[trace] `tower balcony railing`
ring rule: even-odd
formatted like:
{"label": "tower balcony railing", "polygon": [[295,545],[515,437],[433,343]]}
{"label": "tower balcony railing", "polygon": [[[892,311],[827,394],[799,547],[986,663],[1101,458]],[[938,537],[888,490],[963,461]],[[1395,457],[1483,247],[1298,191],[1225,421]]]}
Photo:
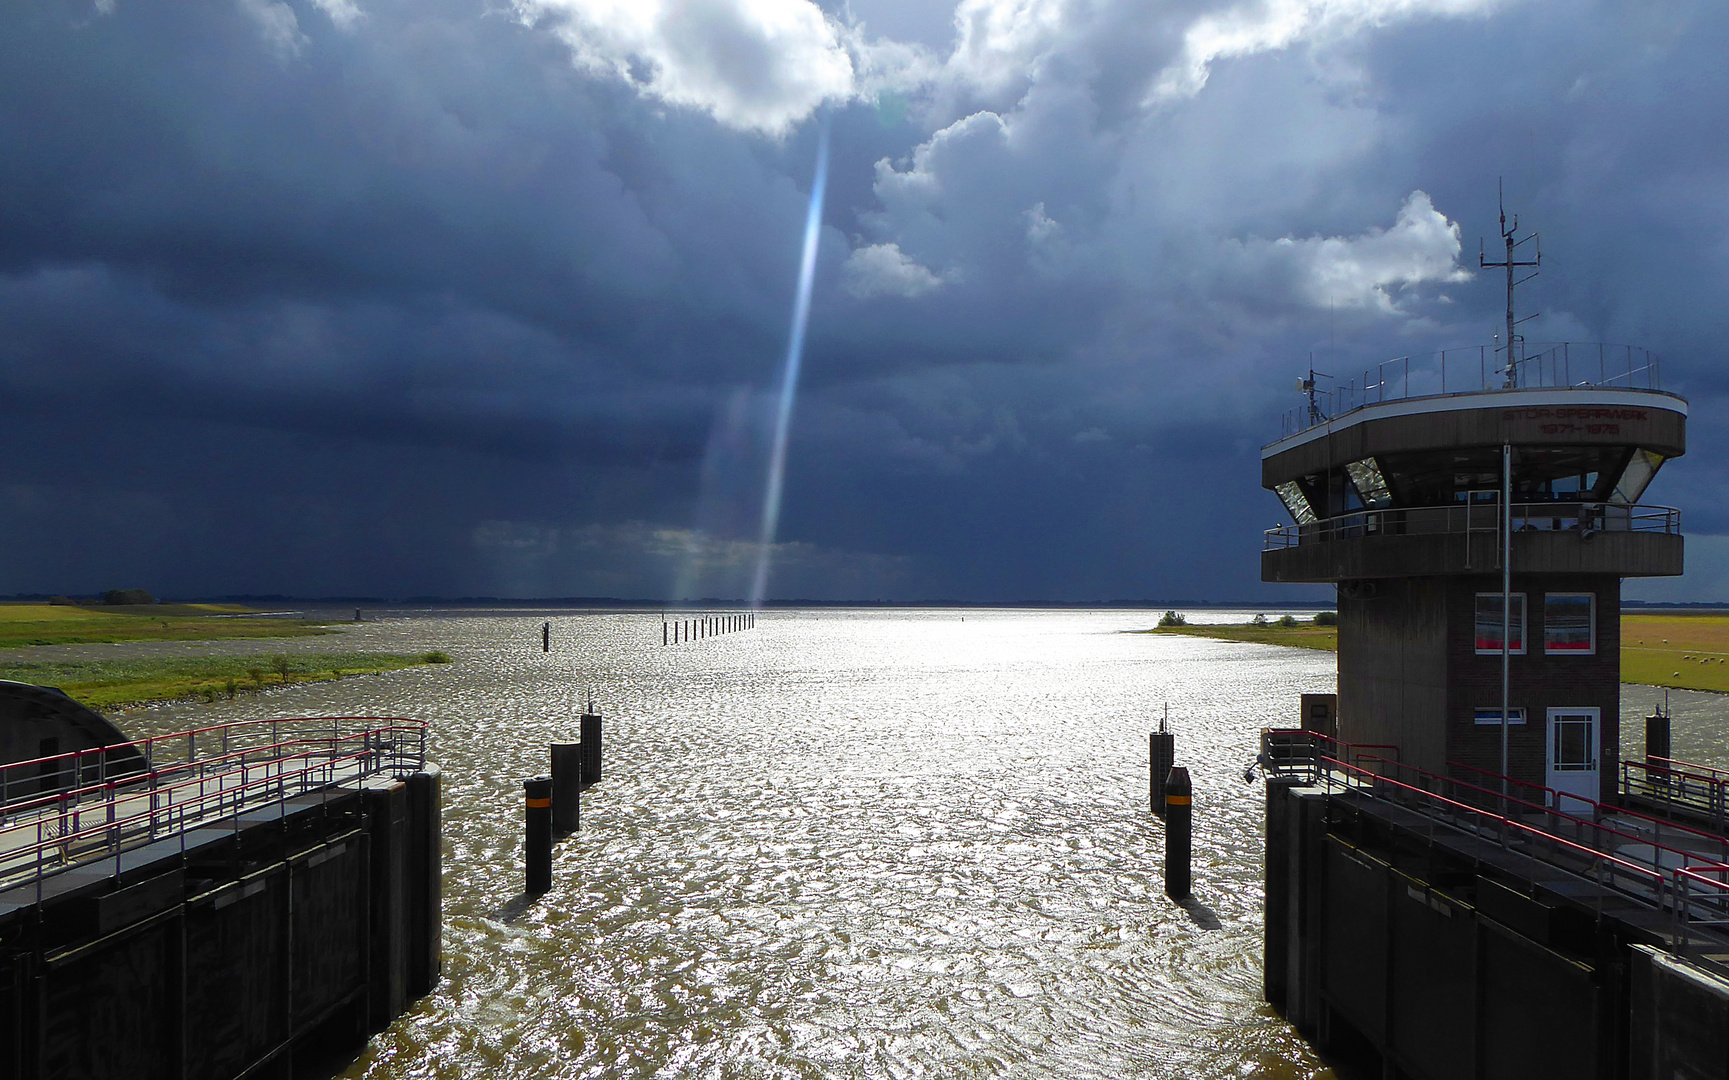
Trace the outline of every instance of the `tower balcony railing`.
{"label": "tower balcony railing", "polygon": [[1503,354],[1491,345],[1438,351],[1428,356],[1404,356],[1388,360],[1352,379],[1315,392],[1314,402],[1287,411],[1283,416],[1281,438],[1289,437],[1364,407],[1398,399],[1517,389],[1542,388],[1661,390],[1659,355],[1639,347],[1620,344],[1564,342],[1528,345],[1509,376]]}
{"label": "tower balcony railing", "polygon": [[[1455,534],[1497,533],[1501,526],[1498,502],[1482,502],[1411,508],[1366,509],[1306,524],[1280,526],[1266,531],[1263,550],[1276,551],[1312,544],[1380,536],[1425,536]],[[1680,509],[1649,505],[1626,505],[1581,501],[1544,501],[1511,504],[1513,532],[1571,532],[1586,536],[1597,532],[1681,534]]]}

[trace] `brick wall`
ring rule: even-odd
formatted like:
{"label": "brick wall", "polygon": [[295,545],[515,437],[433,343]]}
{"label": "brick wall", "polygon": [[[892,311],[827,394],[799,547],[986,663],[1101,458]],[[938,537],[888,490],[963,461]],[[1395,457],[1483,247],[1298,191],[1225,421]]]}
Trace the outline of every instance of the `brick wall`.
{"label": "brick wall", "polygon": [[[1602,575],[1513,575],[1512,591],[1526,593],[1527,653],[1510,658],[1509,706],[1525,709],[1526,724],[1509,729],[1509,775],[1541,785],[1545,778],[1545,723],[1550,707],[1596,707],[1602,728],[1600,756],[1603,799],[1613,799],[1619,771],[1620,578]],[[1500,594],[1501,582],[1497,575],[1451,579],[1448,584],[1447,699],[1446,712],[1448,759],[1497,772],[1500,768],[1500,727],[1477,725],[1474,721],[1476,708],[1500,708],[1501,656],[1475,654],[1475,596],[1480,592]],[[1544,654],[1543,596],[1550,592],[1589,592],[1595,594],[1596,647],[1592,655]]]}

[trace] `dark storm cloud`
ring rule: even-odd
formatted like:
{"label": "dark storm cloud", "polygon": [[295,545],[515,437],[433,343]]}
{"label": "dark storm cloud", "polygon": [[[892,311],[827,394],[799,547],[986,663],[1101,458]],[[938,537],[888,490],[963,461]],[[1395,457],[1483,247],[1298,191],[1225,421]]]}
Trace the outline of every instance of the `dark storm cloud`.
{"label": "dark storm cloud", "polygon": [[[1498,318],[1495,280],[1462,272],[1493,221],[1495,176],[1544,242],[1545,274],[1521,293],[1546,337],[1629,340],[1663,353],[1668,384],[1694,397],[1693,454],[1664,473],[1651,497],[1682,504],[1694,534],[1726,534],[1722,289],[1729,259],[1728,149],[1711,136],[1729,89],[1713,51],[1729,17],[1710,4],[1552,6],[1458,0],[1261,5],[964,1],[951,18],[889,0],[812,7],[802,0],[605,6],[578,0],[375,2],[117,0],[99,7],[42,0],[0,12],[0,390],[14,419],[0,430],[1,592],[143,584],[167,592],[742,594],[814,155],[814,110],[832,114],[834,159],[773,593],[781,595],[1063,599],[1257,596],[1258,538],[1280,510],[1258,487],[1258,456],[1308,359],[1346,375],[1385,358],[1486,341]],[[1729,590],[1729,548],[1693,546],[1701,587]]]}

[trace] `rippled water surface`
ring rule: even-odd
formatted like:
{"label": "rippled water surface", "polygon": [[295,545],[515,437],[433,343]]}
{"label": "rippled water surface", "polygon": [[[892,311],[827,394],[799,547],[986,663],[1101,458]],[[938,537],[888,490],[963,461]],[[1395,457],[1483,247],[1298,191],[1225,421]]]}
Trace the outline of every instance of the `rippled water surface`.
{"label": "rippled water surface", "polygon": [[[370,714],[426,718],[445,777],[445,981],[369,1046],[349,1077],[1308,1077],[1327,1072],[1260,999],[1261,785],[1242,781],[1261,726],[1294,720],[1298,692],[1332,689],[1332,654],[1119,632],[1153,625],[1157,612],[767,612],[754,630],[662,649],[659,615],[510,612],[384,613],[346,635],[344,649],[447,649],[456,663],[130,717],[129,726],[267,715]],[[582,831],[556,848],[553,892],[531,905],[521,901],[521,777],[545,771],[548,742],[574,739],[580,705],[590,691],[605,717],[605,782],[584,795]],[[1161,893],[1162,829],[1147,811],[1146,736],[1168,701],[1179,754],[1196,779],[1195,904],[1181,908]],[[553,622],[553,653],[540,652],[541,621]]]}

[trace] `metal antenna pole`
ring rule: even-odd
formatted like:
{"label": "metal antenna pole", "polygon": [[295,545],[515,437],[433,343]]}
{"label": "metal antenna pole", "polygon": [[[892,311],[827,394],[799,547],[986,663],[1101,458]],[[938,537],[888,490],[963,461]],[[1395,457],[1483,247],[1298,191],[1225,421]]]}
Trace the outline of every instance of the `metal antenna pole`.
{"label": "metal antenna pole", "polygon": [[[1480,268],[1505,268],[1507,273],[1506,346],[1505,388],[1514,388],[1517,384],[1515,341],[1515,327],[1520,320],[1515,319],[1514,291],[1516,286],[1537,276],[1536,272],[1515,281],[1515,268],[1540,266],[1540,241],[1536,233],[1519,240],[1515,238],[1519,225],[1517,214],[1509,228],[1504,207],[1503,185],[1498,180],[1498,199],[1500,230],[1505,246],[1505,261],[1489,263],[1480,244]],[[1522,261],[1515,258],[1515,248],[1529,241],[1539,241],[1534,260]]]}
{"label": "metal antenna pole", "polygon": [[1511,445],[1503,444],[1502,533],[1503,605],[1501,635],[1501,750],[1500,769],[1504,814],[1509,762],[1509,688],[1511,627],[1510,622],[1511,489]]}
{"label": "metal antenna pole", "polygon": [[1307,394],[1309,422],[1312,425],[1318,424],[1326,418],[1325,414],[1318,408],[1316,376],[1332,378],[1326,373],[1317,372],[1312,366],[1312,353],[1311,364],[1307,379],[1298,380],[1298,390]]}

